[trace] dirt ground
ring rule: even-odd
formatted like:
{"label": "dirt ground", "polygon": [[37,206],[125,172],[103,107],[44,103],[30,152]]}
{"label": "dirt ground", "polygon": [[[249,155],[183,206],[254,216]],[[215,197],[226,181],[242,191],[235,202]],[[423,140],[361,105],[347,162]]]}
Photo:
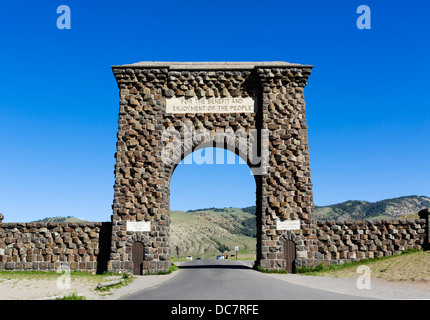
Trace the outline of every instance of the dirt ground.
{"label": "dirt ground", "polygon": [[[412,284],[428,285],[430,289],[430,251],[421,251],[413,253],[404,254],[386,258],[373,260],[366,263],[369,268],[370,275],[375,279],[392,283],[402,282]],[[318,273],[319,276],[327,276],[347,278],[358,277],[357,267],[349,267],[336,270],[330,270]]]}
{"label": "dirt ground", "polygon": [[72,276],[69,285],[61,275],[38,275],[33,277],[28,276],[0,274],[0,300],[25,300],[54,299],[59,296],[68,296],[72,294],[77,294],[83,296],[87,300],[114,300],[122,297],[130,293],[149,287],[157,285],[168,280],[177,273],[174,272],[168,275],[135,276],[129,284],[116,288],[111,288],[107,291],[100,291],[96,290],[97,284],[101,282],[113,281],[110,277],[94,276]]}

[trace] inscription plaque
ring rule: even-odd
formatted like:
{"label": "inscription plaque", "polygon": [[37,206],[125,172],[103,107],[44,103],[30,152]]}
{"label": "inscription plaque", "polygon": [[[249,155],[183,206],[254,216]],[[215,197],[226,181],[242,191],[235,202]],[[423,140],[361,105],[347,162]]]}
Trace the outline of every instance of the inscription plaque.
{"label": "inscription plaque", "polygon": [[149,221],[127,221],[126,228],[127,231],[140,232],[152,231],[151,230],[151,222]]}
{"label": "inscription plaque", "polygon": [[286,220],[280,221],[282,220],[277,220],[277,230],[299,230],[300,228],[300,220]]}
{"label": "inscription plaque", "polygon": [[175,98],[166,99],[166,113],[174,114],[197,113],[252,113],[256,112],[256,100],[251,97],[241,98],[243,97],[214,98],[202,98],[200,99],[196,97],[190,98]]}

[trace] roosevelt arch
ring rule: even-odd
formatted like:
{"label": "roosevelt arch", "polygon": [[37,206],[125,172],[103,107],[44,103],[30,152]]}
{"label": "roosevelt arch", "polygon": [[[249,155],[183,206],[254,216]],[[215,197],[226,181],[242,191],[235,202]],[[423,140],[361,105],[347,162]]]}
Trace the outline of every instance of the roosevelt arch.
{"label": "roosevelt arch", "polygon": [[[319,262],[317,246],[315,220],[312,211],[314,206],[310,172],[304,90],[313,66],[274,61],[270,62],[144,62],[112,67],[119,89],[119,111],[112,224],[112,242],[108,269],[115,272],[132,270],[131,244],[126,240],[135,233],[142,233],[148,240],[145,250],[143,269],[149,272],[167,271],[170,266],[170,223],[168,214],[170,197],[169,183],[172,172],[180,159],[198,147],[188,142],[186,122],[193,131],[204,130],[213,134],[218,130],[238,132],[241,128],[247,133],[249,140],[252,129],[265,138],[264,143],[257,139],[257,154],[262,155],[266,149],[264,171],[256,175],[258,220],[257,218],[257,265],[270,270],[285,269],[283,233],[292,231],[300,245],[296,245],[295,267],[310,266]],[[170,131],[178,133],[179,141],[188,146],[173,151],[175,162],[168,164],[164,163],[161,156],[166,144],[163,134]],[[175,103],[196,101],[197,109],[189,108],[175,109]],[[200,105],[214,102],[219,111]],[[239,149],[243,146],[227,142],[228,147]],[[243,105],[232,107],[234,101],[243,101]],[[258,173],[259,166],[252,162]]]}

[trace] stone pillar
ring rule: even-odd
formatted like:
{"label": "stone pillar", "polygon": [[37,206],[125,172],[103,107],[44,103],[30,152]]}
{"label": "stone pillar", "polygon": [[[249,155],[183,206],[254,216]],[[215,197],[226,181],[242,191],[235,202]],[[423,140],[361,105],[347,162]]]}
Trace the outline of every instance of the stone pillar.
{"label": "stone pillar", "polygon": [[430,208],[424,208],[426,209],[422,209],[418,214],[420,218],[421,219],[425,219],[426,221],[426,235],[425,242],[423,246],[424,250],[429,250],[430,248]]}
{"label": "stone pillar", "polygon": [[[296,249],[296,267],[312,266],[317,258],[316,229],[312,211],[314,207],[310,170],[308,140],[304,94],[304,89],[311,71],[311,67],[291,67],[289,68],[258,68],[257,73],[261,82],[262,90],[262,129],[269,129],[269,160],[270,168],[267,174],[262,176],[263,197],[262,202],[263,209],[262,240],[262,252],[260,264],[263,268],[272,270],[285,269],[284,244],[285,239],[290,240],[287,232],[295,232],[294,242]],[[284,227],[278,226],[278,222],[285,223]]]}
{"label": "stone pillar", "polygon": [[144,254],[144,270],[153,273],[160,271],[167,271],[170,265],[169,256],[169,225],[170,219],[168,215],[169,202],[168,183],[164,178],[163,169],[163,164],[160,158],[162,145],[161,140],[163,128],[164,105],[162,99],[162,95],[167,77],[167,68],[124,68],[118,67],[113,69],[120,91],[120,102],[117,141],[113,211],[112,222],[112,237],[111,256],[108,265],[108,270],[115,272],[124,271],[133,272],[131,249],[135,240],[141,242],[145,245]]}

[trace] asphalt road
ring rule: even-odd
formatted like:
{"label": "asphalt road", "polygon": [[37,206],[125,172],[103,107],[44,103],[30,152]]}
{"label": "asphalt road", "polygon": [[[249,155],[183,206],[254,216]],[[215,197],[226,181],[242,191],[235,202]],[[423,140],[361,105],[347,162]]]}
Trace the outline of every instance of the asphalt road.
{"label": "asphalt road", "polygon": [[315,300],[348,300],[363,299],[362,297],[342,294],[289,283],[279,280],[272,276],[252,269],[247,262],[232,260],[198,260],[185,262],[181,265],[177,275],[159,285],[136,292],[121,299],[128,300]]}

